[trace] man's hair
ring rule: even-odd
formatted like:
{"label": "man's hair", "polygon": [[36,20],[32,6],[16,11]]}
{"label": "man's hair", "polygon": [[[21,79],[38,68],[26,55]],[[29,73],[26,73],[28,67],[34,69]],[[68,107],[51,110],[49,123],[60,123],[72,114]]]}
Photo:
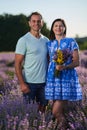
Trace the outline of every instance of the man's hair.
{"label": "man's hair", "polygon": [[28,21],[30,21],[32,16],[34,15],[38,15],[42,18],[40,19],[43,19],[41,14],[38,12],[32,12],[28,17]]}

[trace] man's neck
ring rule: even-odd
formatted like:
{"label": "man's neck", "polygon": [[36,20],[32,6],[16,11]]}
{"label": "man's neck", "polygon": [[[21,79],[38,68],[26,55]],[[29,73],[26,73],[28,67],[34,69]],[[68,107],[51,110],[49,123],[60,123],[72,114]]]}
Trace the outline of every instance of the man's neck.
{"label": "man's neck", "polygon": [[30,32],[34,37],[39,38],[40,38],[41,35],[40,32],[34,31],[31,30]]}

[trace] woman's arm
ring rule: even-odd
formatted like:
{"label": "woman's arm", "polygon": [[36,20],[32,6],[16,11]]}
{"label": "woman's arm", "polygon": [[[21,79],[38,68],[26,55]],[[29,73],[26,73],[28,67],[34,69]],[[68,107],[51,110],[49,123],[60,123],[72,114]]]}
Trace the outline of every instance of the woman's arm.
{"label": "woman's arm", "polygon": [[66,66],[65,65],[65,69],[68,69],[73,68],[79,66],[79,55],[78,50],[74,50],[73,53],[72,59],[72,63]]}
{"label": "woman's arm", "polygon": [[77,49],[73,51],[72,59],[72,63],[70,63],[70,64],[65,66],[61,65],[57,65],[56,68],[56,69],[62,71],[60,70],[67,69],[71,69],[75,67],[79,66],[79,54]]}

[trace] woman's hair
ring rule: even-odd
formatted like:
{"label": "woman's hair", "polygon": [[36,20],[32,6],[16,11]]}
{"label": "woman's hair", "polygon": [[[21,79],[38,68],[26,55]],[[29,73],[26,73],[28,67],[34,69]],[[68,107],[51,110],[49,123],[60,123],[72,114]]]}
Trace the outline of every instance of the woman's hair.
{"label": "woman's hair", "polygon": [[56,22],[61,21],[65,28],[64,35],[66,35],[66,32],[67,28],[64,20],[60,18],[59,19],[55,19],[52,24],[50,32],[50,40],[54,40],[55,39],[55,35],[53,31],[53,27],[55,23]]}
{"label": "woman's hair", "polygon": [[30,21],[32,16],[34,15],[38,15],[42,18],[40,19],[43,19],[41,14],[38,12],[32,12],[28,17],[28,21]]}

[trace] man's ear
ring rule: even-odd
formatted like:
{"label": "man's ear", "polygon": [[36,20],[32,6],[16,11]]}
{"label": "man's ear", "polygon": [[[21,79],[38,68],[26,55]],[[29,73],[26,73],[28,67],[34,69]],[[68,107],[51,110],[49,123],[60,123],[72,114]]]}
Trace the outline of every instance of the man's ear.
{"label": "man's ear", "polygon": [[43,19],[41,24],[42,26],[43,28],[44,23]]}
{"label": "man's ear", "polygon": [[30,21],[29,20],[28,23],[30,27],[31,25]]}

